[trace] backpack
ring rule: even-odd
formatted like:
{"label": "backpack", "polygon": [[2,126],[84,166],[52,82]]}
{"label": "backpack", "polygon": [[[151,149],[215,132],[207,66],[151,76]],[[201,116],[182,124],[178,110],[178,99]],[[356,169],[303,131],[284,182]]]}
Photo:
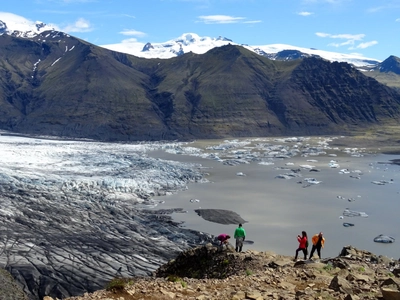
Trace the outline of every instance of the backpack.
{"label": "backpack", "polygon": [[308,240],[307,240],[305,245],[306,247],[307,249],[309,245],[309,244]]}

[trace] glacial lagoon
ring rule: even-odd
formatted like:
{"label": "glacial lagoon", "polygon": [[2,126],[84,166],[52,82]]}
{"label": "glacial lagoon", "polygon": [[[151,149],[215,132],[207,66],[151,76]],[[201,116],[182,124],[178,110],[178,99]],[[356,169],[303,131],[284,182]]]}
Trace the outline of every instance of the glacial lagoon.
{"label": "glacial lagoon", "polygon": [[[373,153],[366,149],[332,147],[334,137],[261,138],[184,142],[122,143],[104,143],[92,141],[71,141],[48,137],[19,137],[0,131],[0,267],[7,267],[32,297],[41,299],[51,287],[53,297],[63,298],[102,288],[106,282],[117,276],[125,277],[147,275],[182,251],[192,246],[211,242],[212,236],[223,232],[232,234],[237,224],[225,225],[206,221],[195,213],[194,209],[223,209],[237,212],[246,222],[247,239],[255,243],[244,248],[293,255],[297,245],[296,236],[304,229],[311,235],[323,230],[326,238],[326,246],[322,253],[324,257],[337,255],[343,246],[348,245],[396,258],[400,255],[398,240],[391,244],[376,243],[372,240],[381,234],[399,238],[399,166],[388,163],[399,156]],[[351,222],[354,226],[346,227],[342,224]]]}
{"label": "glacial lagoon", "polygon": [[[157,151],[148,154],[153,157],[201,164],[209,183],[190,183],[187,190],[172,195],[154,198],[163,202],[154,209],[181,207],[185,212],[172,215],[176,221],[183,222],[182,226],[216,235],[223,233],[233,234],[237,224],[225,225],[207,221],[198,216],[194,209],[221,209],[234,211],[247,221],[244,225],[247,232],[247,239],[255,242],[244,247],[262,251],[271,251],[292,256],[298,245],[296,237],[304,229],[309,236],[322,231],[326,239],[325,249],[321,252],[323,257],[337,256],[343,247],[349,245],[378,254],[400,259],[400,230],[399,221],[400,203],[399,166],[390,162],[400,156],[375,153],[369,153],[368,149],[346,148],[334,148],[323,138],[312,141],[296,142],[296,139],[270,139],[254,140],[200,141],[186,145],[189,150]],[[391,244],[375,243],[374,238],[381,234],[393,237],[398,240]],[[361,215],[349,217],[344,214],[346,209],[361,213]],[[296,144],[304,147],[292,156]],[[267,155],[258,150],[272,146]],[[343,223],[351,223],[355,226],[343,227]]]}

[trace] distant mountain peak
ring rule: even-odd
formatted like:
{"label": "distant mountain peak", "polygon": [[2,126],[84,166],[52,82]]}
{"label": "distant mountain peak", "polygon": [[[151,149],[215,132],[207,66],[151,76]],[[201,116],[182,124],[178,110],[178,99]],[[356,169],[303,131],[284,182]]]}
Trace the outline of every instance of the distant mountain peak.
{"label": "distant mountain peak", "polygon": [[392,72],[398,74],[400,74],[400,58],[392,55],[388,57],[388,58],[378,65],[379,71],[385,73]]}
{"label": "distant mountain peak", "polygon": [[49,25],[39,21],[34,22],[26,19],[20,16],[15,15],[11,13],[6,13],[0,12],[0,34],[6,34],[18,37],[29,38],[35,37],[42,32],[50,30],[56,30],[55,26]]}
{"label": "distant mountain peak", "polygon": [[184,45],[188,45],[194,43],[199,40],[200,40],[200,38],[197,34],[189,33],[185,33],[179,38],[175,40],[175,42],[180,43],[182,43]]}
{"label": "distant mountain peak", "polygon": [[215,40],[219,41],[223,41],[234,42],[232,40],[225,37],[220,36]]}
{"label": "distant mountain peak", "polygon": [[135,48],[130,44],[123,43],[110,45],[103,45],[102,47],[112,50],[140,57],[149,58],[157,58],[166,59],[178,56],[190,52],[198,54],[203,54],[215,47],[219,47],[230,44],[244,47],[260,55],[265,56],[273,60],[290,60],[303,58],[312,56],[322,58],[329,61],[347,62],[357,67],[376,65],[382,61],[357,55],[339,53],[320,50],[313,48],[305,48],[282,44],[258,45],[251,45],[235,43],[231,39],[221,36],[214,38],[205,36],[201,38],[198,34],[192,33],[184,33],[180,37],[165,42],[159,43],[149,42],[141,46],[138,42]]}
{"label": "distant mountain peak", "polygon": [[152,49],[154,49],[154,48],[151,43],[150,44],[149,42],[145,44],[142,50],[142,52],[149,51]]}

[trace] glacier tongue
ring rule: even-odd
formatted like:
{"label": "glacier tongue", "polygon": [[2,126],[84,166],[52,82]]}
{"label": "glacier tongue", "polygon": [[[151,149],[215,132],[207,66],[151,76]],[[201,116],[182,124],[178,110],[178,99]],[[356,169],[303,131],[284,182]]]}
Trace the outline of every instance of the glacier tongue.
{"label": "glacier tongue", "polygon": [[103,288],[105,283],[116,276],[148,275],[159,266],[175,256],[180,251],[195,244],[200,244],[212,239],[209,235],[182,228],[172,221],[171,212],[183,212],[179,209],[166,211],[141,209],[135,204],[141,202],[156,206],[151,197],[186,189],[189,182],[204,182],[199,165],[156,159],[147,156],[147,151],[179,147],[179,143],[120,144],[28,138],[0,135],[0,236],[0,266],[9,270],[34,298],[42,299],[53,286],[51,296],[61,298]]}

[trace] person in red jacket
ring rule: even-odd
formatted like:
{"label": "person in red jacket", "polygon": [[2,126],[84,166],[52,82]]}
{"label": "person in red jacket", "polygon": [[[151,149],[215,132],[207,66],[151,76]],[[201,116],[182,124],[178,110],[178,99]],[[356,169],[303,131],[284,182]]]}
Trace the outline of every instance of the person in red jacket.
{"label": "person in red jacket", "polygon": [[302,231],[302,236],[298,235],[297,238],[299,245],[296,251],[295,258],[294,260],[297,260],[298,255],[299,251],[303,251],[304,256],[304,260],[306,260],[307,259],[308,249],[307,250],[308,242],[307,233],[304,231]]}

